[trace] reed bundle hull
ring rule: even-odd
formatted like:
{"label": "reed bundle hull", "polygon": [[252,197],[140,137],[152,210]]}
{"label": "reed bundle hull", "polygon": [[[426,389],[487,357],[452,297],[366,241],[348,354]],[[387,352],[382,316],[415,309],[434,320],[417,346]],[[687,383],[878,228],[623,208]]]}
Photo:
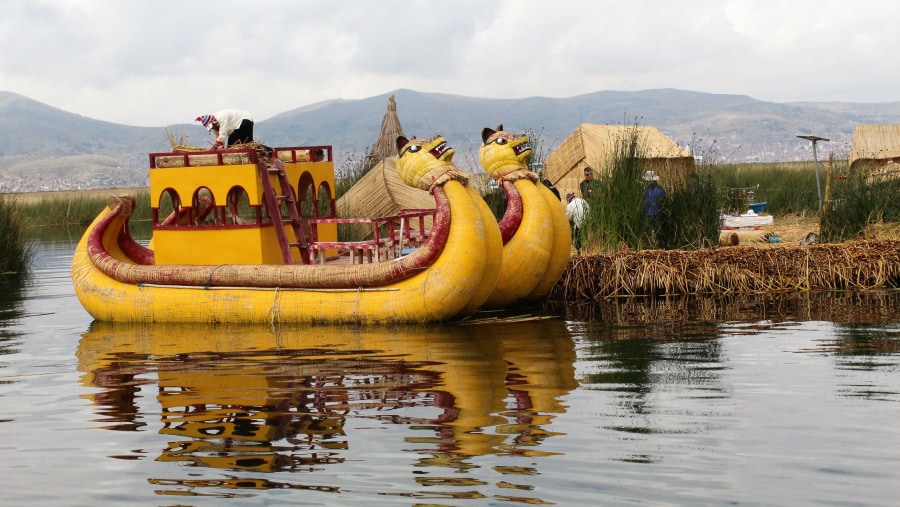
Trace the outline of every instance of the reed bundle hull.
{"label": "reed bundle hull", "polygon": [[[221,266],[144,266],[129,256],[117,237],[127,221],[121,202],[102,212],[88,229],[74,252],[72,275],[76,293],[85,309],[97,320],[140,322],[252,322],[269,323],[292,322],[361,323],[428,322],[447,320],[461,313],[479,293],[486,270],[484,260],[489,255],[484,226],[478,204],[468,190],[458,182],[451,182],[444,186],[452,217],[445,245],[436,260],[420,272],[392,283],[336,287],[334,274],[351,281],[361,279],[364,266],[326,266],[304,265],[262,266],[229,266],[227,271],[233,273],[249,270],[249,276],[282,272],[284,281],[324,279],[322,284],[305,286],[287,283],[270,287],[229,285],[220,278],[212,285],[187,285],[116,280],[115,272],[145,272],[147,280],[179,280],[186,272],[195,279],[208,275],[211,282]],[[92,241],[95,249],[99,248],[115,260],[112,276],[99,268],[91,254]]]}

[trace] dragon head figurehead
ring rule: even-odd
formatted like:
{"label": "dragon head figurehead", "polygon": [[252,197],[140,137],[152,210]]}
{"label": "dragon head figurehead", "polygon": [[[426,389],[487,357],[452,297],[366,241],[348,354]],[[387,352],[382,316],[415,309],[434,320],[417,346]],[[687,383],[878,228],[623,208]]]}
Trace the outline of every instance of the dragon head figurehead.
{"label": "dragon head figurehead", "polygon": [[398,155],[397,168],[400,178],[409,185],[427,190],[450,179],[459,179],[460,171],[452,161],[454,151],[442,136],[438,135],[429,139],[418,139],[414,137],[410,139],[400,135],[396,140]]}
{"label": "dragon head figurehead", "polygon": [[528,168],[527,164],[532,154],[532,147],[526,134],[515,134],[504,131],[502,124],[495,129],[487,128],[483,129],[482,134],[483,145],[480,149],[480,162],[487,173],[495,180],[499,180],[510,173]]}

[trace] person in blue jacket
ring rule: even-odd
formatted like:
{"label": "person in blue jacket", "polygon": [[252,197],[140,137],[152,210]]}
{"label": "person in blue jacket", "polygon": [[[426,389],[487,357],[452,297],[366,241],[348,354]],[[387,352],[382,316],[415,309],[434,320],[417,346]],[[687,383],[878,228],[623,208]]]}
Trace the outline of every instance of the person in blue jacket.
{"label": "person in blue jacket", "polygon": [[665,199],[665,191],[659,184],[659,177],[653,170],[647,170],[644,174],[642,178],[646,185],[644,197],[644,207],[645,215],[647,219],[651,234],[655,238],[656,234],[659,229],[663,202]]}

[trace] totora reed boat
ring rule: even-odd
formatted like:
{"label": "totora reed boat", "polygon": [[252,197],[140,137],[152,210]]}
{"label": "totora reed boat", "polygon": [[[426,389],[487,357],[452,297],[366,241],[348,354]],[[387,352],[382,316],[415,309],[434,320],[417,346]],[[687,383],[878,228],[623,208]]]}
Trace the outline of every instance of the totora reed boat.
{"label": "totora reed boat", "polygon": [[[481,196],[468,185],[468,177],[452,163],[453,151],[440,135],[427,140],[398,138],[398,173],[407,184],[428,190],[435,199],[435,209],[404,210],[393,216],[368,219],[341,219],[335,214],[333,158],[331,146],[276,148],[270,154],[252,147],[215,151],[192,151],[150,154],[150,205],[153,219],[150,246],[144,246],[130,235],[129,218],[136,201],[130,196],[115,197],[87,229],[75,251],[72,264],[72,281],[81,304],[96,320],[134,322],[380,323],[445,321],[473,313],[491,297],[501,276],[502,242],[497,223]],[[344,223],[372,229],[372,236],[360,241],[338,241],[337,228]]]}
{"label": "totora reed boat", "polygon": [[538,181],[537,174],[529,169],[527,163],[532,154],[532,148],[527,135],[506,132],[501,124],[497,129],[485,128],[482,132],[482,145],[478,156],[484,169],[505,193],[507,202],[506,209],[498,224],[503,242],[501,275],[497,285],[485,303],[486,308],[504,307],[519,301],[536,300],[547,295],[565,271],[571,254],[571,231],[563,203],[550,189]]}

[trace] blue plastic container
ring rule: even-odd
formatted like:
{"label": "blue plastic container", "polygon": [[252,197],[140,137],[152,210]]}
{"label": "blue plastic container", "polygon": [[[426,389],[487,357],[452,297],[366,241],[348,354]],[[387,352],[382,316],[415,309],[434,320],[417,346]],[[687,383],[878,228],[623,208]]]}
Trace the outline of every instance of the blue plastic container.
{"label": "blue plastic container", "polygon": [[766,210],[767,202],[761,202],[759,203],[751,203],[748,205],[749,207],[753,212],[758,214],[763,212]]}

